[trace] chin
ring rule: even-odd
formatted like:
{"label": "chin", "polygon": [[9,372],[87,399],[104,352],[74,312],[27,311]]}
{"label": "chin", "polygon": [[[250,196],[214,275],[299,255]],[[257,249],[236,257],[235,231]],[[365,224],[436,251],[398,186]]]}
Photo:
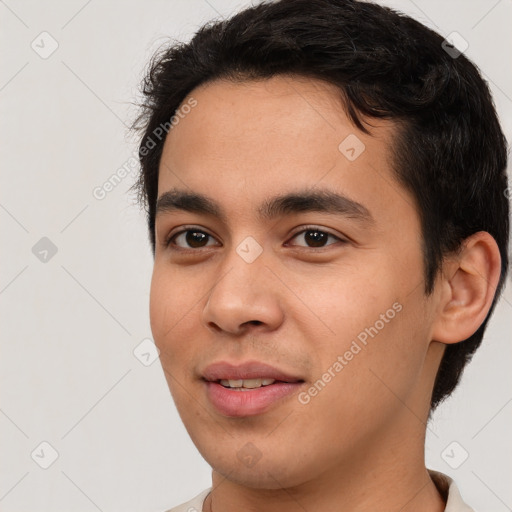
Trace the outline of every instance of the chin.
{"label": "chin", "polygon": [[219,445],[215,448],[196,444],[198,450],[213,470],[232,482],[249,488],[275,490],[292,487],[303,483],[311,477],[304,474],[304,468],[308,464],[300,464],[294,449],[292,454],[288,455],[269,448],[268,450],[271,456],[265,456],[264,451],[258,453],[248,442],[243,448],[238,450]]}

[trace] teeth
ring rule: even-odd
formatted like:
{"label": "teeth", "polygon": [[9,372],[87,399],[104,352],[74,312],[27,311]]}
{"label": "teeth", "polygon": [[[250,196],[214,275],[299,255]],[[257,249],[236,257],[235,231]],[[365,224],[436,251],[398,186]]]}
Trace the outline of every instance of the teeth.
{"label": "teeth", "polygon": [[243,382],[243,387],[246,388],[252,389],[256,388],[261,387],[262,383],[262,380],[260,379],[245,379]]}
{"label": "teeth", "polygon": [[220,384],[226,387],[251,389],[258,388],[262,386],[266,386],[274,383],[276,379],[266,378],[263,379],[258,378],[254,379],[247,379],[241,380],[243,379],[233,380],[220,380]]}

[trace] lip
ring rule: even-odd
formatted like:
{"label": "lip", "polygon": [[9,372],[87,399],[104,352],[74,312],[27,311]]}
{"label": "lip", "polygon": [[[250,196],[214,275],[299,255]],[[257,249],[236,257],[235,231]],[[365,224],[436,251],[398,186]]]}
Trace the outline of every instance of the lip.
{"label": "lip", "polygon": [[222,361],[211,364],[205,368],[202,374],[203,379],[211,382],[223,379],[230,380],[260,378],[271,378],[279,381],[291,383],[303,380],[300,376],[295,376],[262,362],[254,361],[250,361],[237,365]]}
{"label": "lip", "polygon": [[[236,365],[225,362],[219,362],[211,364],[204,370],[202,375],[206,390],[207,397],[210,402],[220,414],[230,417],[237,417],[252,416],[264,413],[271,408],[297,392],[300,387],[304,384],[304,380],[299,377],[261,362],[251,361],[242,364]],[[277,380],[273,384],[243,391],[224,387],[217,381],[225,379],[229,380],[248,379],[252,378],[271,378]]]}

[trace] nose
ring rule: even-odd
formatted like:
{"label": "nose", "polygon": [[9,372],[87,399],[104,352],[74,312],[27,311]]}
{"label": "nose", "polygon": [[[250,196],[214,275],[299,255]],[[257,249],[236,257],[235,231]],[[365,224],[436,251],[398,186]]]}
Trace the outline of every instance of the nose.
{"label": "nose", "polygon": [[279,281],[265,263],[265,259],[263,254],[251,263],[244,261],[233,248],[233,254],[225,260],[219,278],[210,290],[208,299],[202,313],[203,323],[217,333],[223,332],[235,335],[241,335],[252,328],[271,330],[278,328],[283,321],[282,301],[279,296]]}

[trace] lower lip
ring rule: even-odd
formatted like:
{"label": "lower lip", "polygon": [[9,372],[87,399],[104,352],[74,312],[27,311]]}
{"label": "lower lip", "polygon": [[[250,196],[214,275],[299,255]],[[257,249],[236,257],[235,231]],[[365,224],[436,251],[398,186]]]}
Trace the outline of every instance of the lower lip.
{"label": "lower lip", "polygon": [[271,405],[280,400],[295,393],[302,384],[301,382],[293,383],[278,382],[270,385],[244,391],[238,391],[234,389],[225,387],[217,382],[205,382],[207,389],[207,394],[210,401],[219,412],[224,415],[233,417],[237,417],[257,415],[266,411]]}

